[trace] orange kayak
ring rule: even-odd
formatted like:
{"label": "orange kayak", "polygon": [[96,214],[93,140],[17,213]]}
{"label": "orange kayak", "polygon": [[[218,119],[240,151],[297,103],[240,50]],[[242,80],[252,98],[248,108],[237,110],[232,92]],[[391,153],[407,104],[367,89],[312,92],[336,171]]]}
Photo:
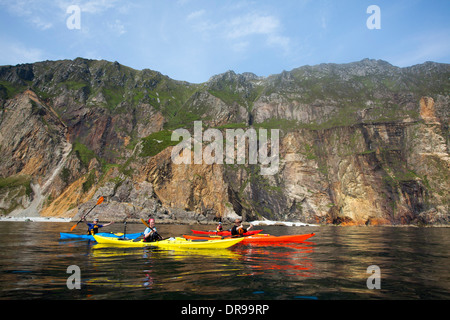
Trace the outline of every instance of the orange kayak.
{"label": "orange kayak", "polygon": [[[244,239],[240,243],[244,244],[257,243],[275,243],[286,242],[284,243],[291,242],[302,242],[310,238],[316,234],[313,233],[309,234],[297,235],[275,236],[267,234],[258,234],[249,236],[245,236]],[[217,239],[230,238],[229,236],[225,237],[215,236],[206,237],[191,235],[183,235],[184,238],[189,239],[194,239],[198,240],[200,239],[204,240],[206,239],[210,240]]]}

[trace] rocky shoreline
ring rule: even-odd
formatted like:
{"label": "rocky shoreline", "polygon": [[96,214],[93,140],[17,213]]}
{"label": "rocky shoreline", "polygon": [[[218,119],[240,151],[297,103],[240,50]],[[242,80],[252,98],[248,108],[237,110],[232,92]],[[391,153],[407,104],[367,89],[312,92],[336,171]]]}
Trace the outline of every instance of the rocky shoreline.
{"label": "rocky shoreline", "polygon": [[[262,228],[269,226],[305,227],[348,227],[349,225],[312,224],[300,222],[278,221],[262,220],[260,221],[248,221],[243,224],[256,226]],[[25,217],[9,216],[0,216],[0,222],[41,222],[66,223],[79,221],[79,218],[42,217],[36,216]],[[215,226],[217,225],[217,221],[209,219],[203,219],[197,220],[192,218],[176,219],[158,219],[157,222],[160,225],[194,225]],[[413,224],[405,225],[397,224],[399,225],[388,224],[383,225],[351,225],[354,227],[403,227],[401,228],[409,227],[418,228],[422,227],[433,228],[450,228],[450,225],[445,224],[423,225],[417,225]],[[101,222],[107,222],[111,221],[117,223],[123,223],[126,221],[127,224],[142,224],[141,218],[113,219],[105,219],[100,217]],[[233,225],[234,220],[230,219],[226,219],[222,221],[226,225]],[[94,217],[98,217],[98,214],[87,218],[88,221],[93,219]]]}

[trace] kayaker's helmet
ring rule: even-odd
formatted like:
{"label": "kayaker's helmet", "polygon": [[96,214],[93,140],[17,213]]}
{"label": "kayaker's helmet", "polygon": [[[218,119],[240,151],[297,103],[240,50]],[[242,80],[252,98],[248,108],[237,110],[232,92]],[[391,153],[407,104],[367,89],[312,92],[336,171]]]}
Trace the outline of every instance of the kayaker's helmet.
{"label": "kayaker's helmet", "polygon": [[100,220],[97,218],[96,218],[92,221],[97,222]]}
{"label": "kayaker's helmet", "polygon": [[149,225],[151,222],[155,222],[155,219],[151,218],[148,220]]}

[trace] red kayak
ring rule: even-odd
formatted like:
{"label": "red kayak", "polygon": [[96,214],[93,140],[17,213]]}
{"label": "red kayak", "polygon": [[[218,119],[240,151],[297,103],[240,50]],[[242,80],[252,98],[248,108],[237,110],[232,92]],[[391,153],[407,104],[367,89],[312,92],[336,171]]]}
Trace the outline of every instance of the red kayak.
{"label": "red kayak", "polygon": [[[309,234],[297,235],[275,236],[267,234],[258,234],[249,236],[245,236],[243,241],[239,242],[243,244],[260,243],[278,243],[282,242],[286,243],[291,242],[302,242],[314,236],[316,234],[313,233]],[[223,237],[205,237],[197,236],[183,235],[183,237],[187,239],[202,240],[208,239],[209,240],[218,239],[222,239]]]}
{"label": "red kayak", "polygon": [[[229,236],[231,235],[231,232],[229,231],[219,231],[221,232],[215,231],[205,231],[191,230],[194,234],[209,235]],[[243,234],[245,236],[254,235],[259,233],[262,232],[262,228],[261,230],[252,230],[247,232]]]}

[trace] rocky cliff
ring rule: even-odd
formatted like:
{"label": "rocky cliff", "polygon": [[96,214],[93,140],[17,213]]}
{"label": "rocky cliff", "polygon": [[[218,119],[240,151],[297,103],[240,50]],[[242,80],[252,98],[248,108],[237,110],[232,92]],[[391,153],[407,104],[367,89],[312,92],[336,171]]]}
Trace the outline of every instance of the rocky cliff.
{"label": "rocky cliff", "polygon": [[[406,68],[398,68],[384,61],[367,59],[349,64],[325,64],[303,67],[267,77],[259,77],[251,73],[237,74],[231,71],[212,77],[208,82],[197,84],[177,81],[152,70],[134,70],[118,63],[77,58],[73,60],[49,61],[0,68],[0,213],[4,215],[77,217],[95,204],[98,196],[103,195],[107,200],[95,210],[102,220],[155,216],[166,221],[208,221],[243,216],[246,220],[262,219],[342,224],[446,224],[450,223],[449,204],[449,165],[448,122],[450,82],[450,65],[429,62]],[[225,135],[226,130],[246,130],[279,129],[279,167],[273,175],[262,175],[260,163],[223,163],[175,164],[170,155],[178,141],[170,141],[173,130],[183,128],[193,133],[195,121],[202,121],[203,131],[217,129]]]}

